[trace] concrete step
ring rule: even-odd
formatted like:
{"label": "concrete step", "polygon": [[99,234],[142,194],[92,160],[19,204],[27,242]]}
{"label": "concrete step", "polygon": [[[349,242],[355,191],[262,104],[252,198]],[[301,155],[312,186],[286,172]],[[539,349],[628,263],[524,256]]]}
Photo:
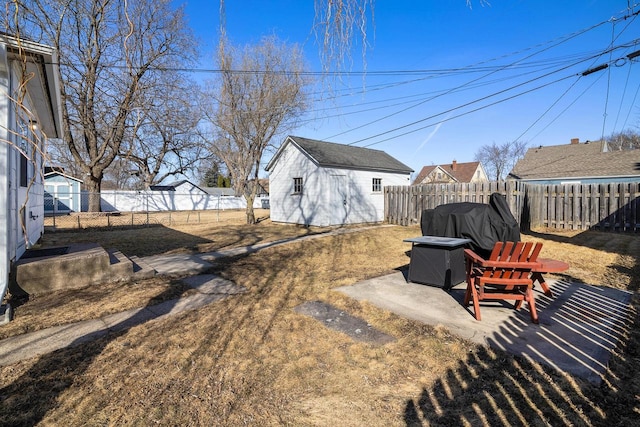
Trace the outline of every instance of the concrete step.
{"label": "concrete step", "polygon": [[116,249],[111,248],[107,250],[110,260],[109,270],[105,277],[106,280],[111,281],[117,281],[129,278],[133,273],[133,262],[121,252]]}
{"label": "concrete step", "polygon": [[144,279],[152,277],[156,275],[156,270],[141,258],[137,256],[133,256],[129,257],[133,264],[133,277],[136,279]]}
{"label": "concrete step", "polygon": [[32,294],[43,294],[53,291],[65,289],[74,289],[111,282],[137,280],[152,277],[156,274],[155,269],[138,257],[128,257],[115,248],[106,250],[96,244],[74,244],[66,247],[49,248],[30,251],[13,266],[10,289],[15,295]]}
{"label": "concrete step", "polygon": [[66,247],[51,248],[29,251],[13,265],[10,286],[11,292],[17,295],[24,294],[41,294],[62,289],[80,288],[103,280],[110,264],[110,256],[103,248],[96,244],[73,244]]}

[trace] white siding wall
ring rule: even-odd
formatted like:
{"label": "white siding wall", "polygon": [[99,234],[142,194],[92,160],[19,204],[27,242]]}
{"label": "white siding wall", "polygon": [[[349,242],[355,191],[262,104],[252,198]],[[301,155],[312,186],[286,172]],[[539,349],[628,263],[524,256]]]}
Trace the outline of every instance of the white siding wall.
{"label": "white siding wall", "polygon": [[[30,145],[26,148],[29,160],[27,164],[28,173],[27,177],[28,181],[27,187],[21,187],[19,166],[20,162],[20,153],[16,150],[10,150],[13,159],[11,166],[11,186],[17,189],[17,199],[11,206],[10,218],[14,219],[11,230],[12,235],[10,239],[14,242],[15,251],[12,255],[17,261],[29,247],[38,242],[44,231],[44,190],[42,176],[42,146],[36,150]],[[13,61],[11,68],[12,76],[11,80],[12,94],[17,94],[21,70],[17,61]],[[37,111],[27,93],[23,100],[24,107],[34,115],[33,120],[37,123],[41,122],[36,115]],[[28,135],[29,144],[34,144],[43,139],[38,129]],[[10,114],[10,126],[14,129],[18,129],[18,122],[15,114]],[[21,215],[25,222],[26,234],[22,227],[20,219]],[[13,143],[19,145],[19,138],[15,136]]]}
{"label": "white siding wall", "polygon": [[[270,173],[270,216],[272,221],[320,226],[324,226],[370,222],[380,222],[384,220],[384,199],[383,192],[376,193],[372,191],[373,178],[380,178],[383,186],[409,184],[409,174],[401,174],[333,168],[320,168],[292,144],[288,144],[282,151]],[[293,194],[293,185],[295,177],[303,177],[303,194]],[[342,203],[341,192],[346,196],[346,204]],[[343,187],[337,189],[336,184]]]}
{"label": "white siding wall", "polygon": [[9,108],[10,104],[8,96],[4,95],[9,92],[9,72],[8,63],[6,59],[6,49],[5,45],[0,43],[0,298],[3,298],[8,285],[9,265],[9,225],[11,221],[9,216],[10,194],[9,182],[10,178],[10,163],[9,158],[11,149],[5,141],[10,140],[9,125]]}
{"label": "white siding wall", "polygon": [[[287,144],[269,175],[270,211],[270,217],[272,221],[310,225],[328,224],[329,220],[327,208],[328,202],[327,198],[328,192],[325,174],[304,154],[291,144]],[[294,194],[293,184],[296,177],[301,177],[303,181],[303,194]]]}
{"label": "white siding wall", "polygon": [[[20,154],[14,145],[18,145],[16,109],[9,96],[15,99],[21,71],[16,62],[8,59],[6,47],[3,43],[0,47],[0,300],[4,297],[7,287],[8,274],[11,262],[20,258],[28,247],[37,242],[44,231],[44,212],[43,184],[40,172],[42,161],[41,150],[35,150],[36,165],[29,163],[30,177],[36,177],[29,187],[21,187],[19,170]],[[27,95],[23,101],[26,111],[37,112]],[[21,226],[20,215],[23,207],[25,222],[26,234]],[[33,117],[37,123],[38,117]]]}
{"label": "white siding wall", "polygon": [[331,209],[333,217],[332,223],[326,225],[363,223],[367,222],[372,223],[384,221],[384,196],[382,191],[373,193],[373,178],[380,178],[382,187],[394,185],[409,185],[410,174],[404,174],[369,171],[363,171],[344,169],[326,169],[327,175],[346,175],[347,192],[348,197],[346,206],[341,210],[339,206],[335,206]]}
{"label": "white siding wall", "polygon": [[[484,169],[481,165],[478,165],[473,177],[470,182],[474,183],[479,182],[487,182],[488,178]],[[478,172],[480,172],[479,176],[478,177]]]}

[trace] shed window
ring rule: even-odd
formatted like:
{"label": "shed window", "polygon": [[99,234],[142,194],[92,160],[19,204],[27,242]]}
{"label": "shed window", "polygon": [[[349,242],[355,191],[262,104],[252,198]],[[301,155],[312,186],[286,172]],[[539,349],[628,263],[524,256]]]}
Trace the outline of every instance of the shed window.
{"label": "shed window", "polygon": [[373,178],[372,181],[372,192],[377,193],[382,191],[382,179],[380,178]]}
{"label": "shed window", "polygon": [[295,177],[297,178],[293,178],[293,193],[296,194],[301,194],[303,189],[303,178],[299,177]]}

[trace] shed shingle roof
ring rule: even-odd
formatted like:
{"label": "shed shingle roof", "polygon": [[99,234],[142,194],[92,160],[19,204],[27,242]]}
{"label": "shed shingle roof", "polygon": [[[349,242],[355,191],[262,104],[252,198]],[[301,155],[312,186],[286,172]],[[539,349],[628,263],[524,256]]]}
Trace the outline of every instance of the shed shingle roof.
{"label": "shed shingle roof", "polygon": [[601,177],[632,176],[640,176],[640,170],[637,166],[640,162],[640,150],[603,152],[605,146],[602,141],[576,144],[569,144],[554,146],[544,146],[529,149],[523,158],[519,160],[511,172],[510,177],[521,179],[547,179]]}
{"label": "shed shingle roof", "polygon": [[[362,170],[371,170],[388,172],[409,173],[414,172],[411,168],[389,155],[383,151],[328,142],[293,136],[289,136],[288,139],[295,144],[309,156],[314,162],[323,167],[348,168]],[[270,169],[271,163],[266,168]]]}

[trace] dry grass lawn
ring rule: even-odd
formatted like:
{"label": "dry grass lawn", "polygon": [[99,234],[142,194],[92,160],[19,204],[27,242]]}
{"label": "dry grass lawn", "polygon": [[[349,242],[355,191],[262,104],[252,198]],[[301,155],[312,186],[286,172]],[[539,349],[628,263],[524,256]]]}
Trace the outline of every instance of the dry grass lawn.
{"label": "dry grass lawn", "polygon": [[[213,271],[247,288],[249,292],[168,319],[152,321],[93,342],[0,368],[0,425],[292,425],[296,426],[531,425],[625,426],[637,424],[640,414],[640,363],[638,318],[633,322],[611,363],[606,382],[597,387],[576,377],[562,375],[552,369],[466,342],[443,330],[405,319],[366,303],[355,301],[331,289],[390,272],[408,264],[406,237],[419,235],[419,227],[378,227],[339,236],[330,236],[273,247],[250,255],[228,259],[216,265]],[[57,233],[45,236],[46,243],[58,244],[86,239],[121,249],[127,255],[207,251],[323,231],[273,224],[268,219],[250,228],[240,222],[217,223],[81,233]],[[64,317],[64,322],[97,316],[131,307],[152,304],[190,292],[178,280],[156,279],[35,297],[17,308],[15,321],[0,328],[3,337],[51,325],[51,318]],[[565,260],[572,265],[566,274],[571,279],[637,292],[640,283],[639,236],[592,232],[551,233],[540,230],[522,239],[544,241],[543,256]],[[358,342],[292,310],[299,304],[315,300],[329,302],[398,339],[382,346]]]}

